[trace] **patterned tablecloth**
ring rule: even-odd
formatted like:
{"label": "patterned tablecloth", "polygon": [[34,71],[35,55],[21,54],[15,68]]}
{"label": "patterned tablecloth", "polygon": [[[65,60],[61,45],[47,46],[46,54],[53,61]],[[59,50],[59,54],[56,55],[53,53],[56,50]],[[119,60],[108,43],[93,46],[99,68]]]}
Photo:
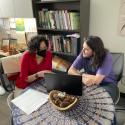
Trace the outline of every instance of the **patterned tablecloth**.
{"label": "patterned tablecloth", "polygon": [[[83,90],[83,96],[81,97],[79,97],[79,101],[71,110],[67,111],[59,111],[57,110],[48,102],[39,108],[38,111],[31,113],[33,114],[27,115],[23,113],[19,108],[14,105],[12,105],[12,113],[14,125],[111,125],[113,121],[115,112],[115,110],[113,102],[109,94],[101,87],[94,86],[90,87],[85,87],[84,85]],[[43,91],[43,88],[40,82],[37,83],[32,85],[31,87],[40,91]]]}

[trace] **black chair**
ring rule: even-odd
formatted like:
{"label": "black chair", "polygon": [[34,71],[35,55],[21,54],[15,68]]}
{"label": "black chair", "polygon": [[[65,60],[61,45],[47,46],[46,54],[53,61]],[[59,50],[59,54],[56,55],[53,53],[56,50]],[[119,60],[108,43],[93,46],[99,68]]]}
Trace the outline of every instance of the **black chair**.
{"label": "black chair", "polygon": [[[117,82],[118,83],[121,79],[123,75],[124,61],[124,54],[122,53],[112,53],[113,61],[113,68]],[[117,104],[120,98],[120,92],[118,86],[116,92],[117,90],[116,94],[117,93],[115,100],[113,100],[115,104]]]}

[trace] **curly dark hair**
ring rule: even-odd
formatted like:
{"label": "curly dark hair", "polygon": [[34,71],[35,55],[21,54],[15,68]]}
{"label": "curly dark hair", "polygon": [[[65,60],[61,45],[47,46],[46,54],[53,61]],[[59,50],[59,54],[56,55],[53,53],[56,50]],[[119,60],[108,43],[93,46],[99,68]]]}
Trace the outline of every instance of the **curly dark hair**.
{"label": "curly dark hair", "polygon": [[103,42],[101,38],[97,36],[89,36],[85,41],[87,45],[91,48],[94,53],[93,56],[92,64],[94,67],[98,67],[102,66],[104,60],[108,51],[104,46]]}
{"label": "curly dark hair", "polygon": [[30,52],[30,53],[34,53],[36,51],[40,49],[40,43],[43,42],[46,44],[46,45],[48,49],[48,40],[46,38],[39,35],[36,36],[31,38],[31,39],[28,43],[27,45]]}

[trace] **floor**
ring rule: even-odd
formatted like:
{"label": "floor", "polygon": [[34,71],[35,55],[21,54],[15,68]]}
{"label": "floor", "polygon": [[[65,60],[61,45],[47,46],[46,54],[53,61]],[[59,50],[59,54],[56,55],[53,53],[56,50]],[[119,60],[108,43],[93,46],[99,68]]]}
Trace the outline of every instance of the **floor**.
{"label": "floor", "polygon": [[[0,125],[11,125],[10,119],[10,115],[9,108],[7,105],[7,101],[6,101],[8,94],[6,93],[5,95],[1,96],[0,97]],[[119,125],[125,125],[124,123],[125,121],[125,95],[123,96],[122,94],[119,102],[116,108],[118,109],[123,108],[124,108],[124,112],[123,110],[117,110],[116,112],[116,116],[118,124]]]}
{"label": "floor", "polygon": [[11,125],[10,118],[10,111],[8,106],[7,105],[7,100],[6,102],[8,94],[7,93],[1,96],[0,97],[0,125]]}
{"label": "floor", "polygon": [[[125,97],[125,93],[124,95],[122,94],[120,99],[116,107],[116,116],[118,124],[119,125],[125,125]],[[119,109],[124,109],[124,110],[117,110]]]}

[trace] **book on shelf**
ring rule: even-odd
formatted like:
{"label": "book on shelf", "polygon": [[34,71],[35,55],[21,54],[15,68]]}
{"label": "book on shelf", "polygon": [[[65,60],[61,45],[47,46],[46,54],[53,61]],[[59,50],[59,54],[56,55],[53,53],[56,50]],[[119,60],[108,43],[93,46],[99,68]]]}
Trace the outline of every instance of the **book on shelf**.
{"label": "book on shelf", "polygon": [[50,28],[52,29],[56,29],[55,18],[55,12],[53,11],[48,11],[49,15],[49,19],[48,19],[50,22]]}
{"label": "book on shelf", "polygon": [[72,52],[75,56],[77,52],[78,54],[78,42],[80,42],[78,38],[72,37],[71,36],[72,45],[71,49],[72,47]]}
{"label": "book on shelf", "polygon": [[66,14],[67,10],[62,10],[62,13],[64,21],[64,28],[68,30],[69,29],[68,27],[68,23],[67,14],[66,16],[67,12]]}
{"label": "book on shelf", "polygon": [[41,9],[43,10],[38,11],[39,25],[41,28],[48,29],[53,29],[68,30],[79,30],[80,26],[80,16],[79,12],[74,12],[66,10],[49,10],[45,8]]}
{"label": "book on shelf", "polygon": [[48,39],[50,47],[49,46],[50,50],[52,50],[54,52],[65,53],[73,55],[77,55],[78,51],[78,47],[77,49],[79,42],[79,38],[74,37],[69,35],[70,36],[58,35],[46,35],[47,40]]}
{"label": "book on shelf", "polygon": [[75,34],[71,34],[66,36],[70,38],[72,42],[71,46],[71,50],[74,55],[77,53],[78,53],[78,48],[79,50],[78,45],[80,41],[80,35],[76,33]]}
{"label": "book on shelf", "polygon": [[71,28],[73,30],[78,30],[80,27],[80,14],[77,12],[72,12],[68,13],[70,14]]}
{"label": "book on shelf", "polygon": [[55,23],[57,29],[61,29],[61,27],[59,19],[59,15],[58,11],[55,11],[55,21],[56,25]]}

